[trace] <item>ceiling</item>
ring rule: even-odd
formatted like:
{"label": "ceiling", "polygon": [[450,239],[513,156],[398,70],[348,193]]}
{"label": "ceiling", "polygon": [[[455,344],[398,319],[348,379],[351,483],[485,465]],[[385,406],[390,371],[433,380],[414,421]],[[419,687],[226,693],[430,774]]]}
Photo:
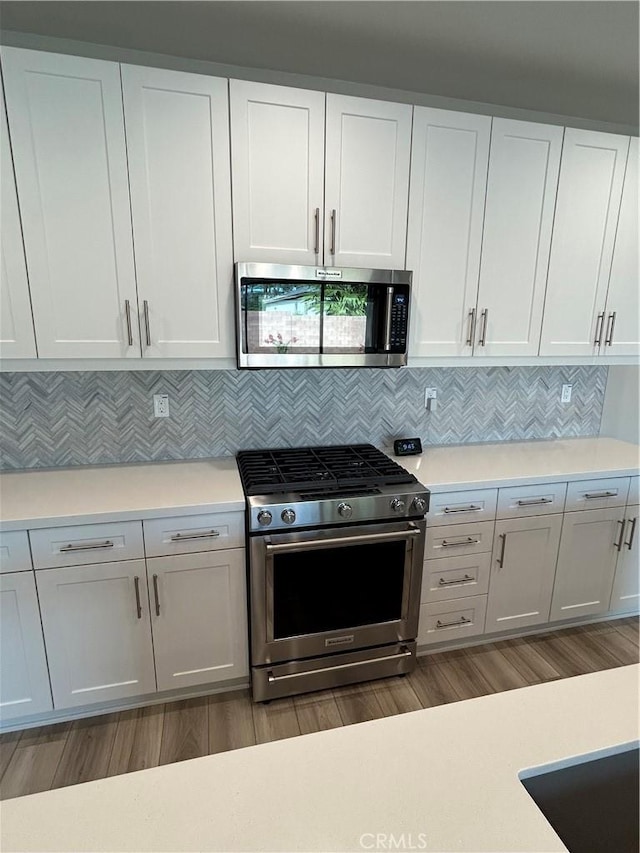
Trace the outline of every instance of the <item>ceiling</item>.
{"label": "ceiling", "polygon": [[247,0],[195,2],[182,1],[106,2],[95,0],[81,2],[32,2],[0,2],[1,29],[88,42],[252,68],[275,70],[384,86],[392,88],[602,121],[637,125],[639,96],[638,53],[638,0],[453,0],[422,0],[302,2],[298,0],[258,2]]}

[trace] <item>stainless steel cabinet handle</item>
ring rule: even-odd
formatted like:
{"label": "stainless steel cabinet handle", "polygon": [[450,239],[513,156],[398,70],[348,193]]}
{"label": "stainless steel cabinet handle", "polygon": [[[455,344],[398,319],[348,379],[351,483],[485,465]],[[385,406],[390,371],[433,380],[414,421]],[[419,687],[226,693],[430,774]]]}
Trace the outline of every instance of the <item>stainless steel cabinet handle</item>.
{"label": "stainless steel cabinet handle", "polygon": [[449,622],[442,622],[439,620],[437,620],[435,628],[439,629],[456,626],[460,626],[466,624],[471,624],[472,620],[463,616],[456,620]]}
{"label": "stainless steel cabinet handle", "polygon": [[520,506],[531,506],[535,505],[550,504],[554,502],[552,498],[541,498],[522,500],[518,500],[517,503]]}
{"label": "stainless steel cabinet handle", "polygon": [[139,577],[135,575],[134,579],[134,583],[136,602],[137,614],[137,618],[140,619],[142,618],[142,610],[140,594],[139,581]]}
{"label": "stainless steel cabinet handle", "polygon": [[403,531],[374,534],[339,537],[315,540],[305,540],[287,543],[273,544],[266,539],[265,548],[268,553],[278,553],[290,551],[320,549],[337,545],[346,546],[353,544],[366,544],[390,540],[396,540],[411,537],[419,536],[421,532],[419,528],[411,528]]}
{"label": "stainless steel cabinet handle", "polygon": [[612,345],[615,327],[616,317],[616,313],[614,310],[609,316],[607,322],[607,331],[605,339],[605,345],[610,346]]}
{"label": "stainless steel cabinet handle", "polygon": [[442,540],[441,547],[464,546],[479,544],[480,539],[474,539],[470,537],[466,537],[464,540],[452,542],[446,540]]}
{"label": "stainless steel cabinet handle", "polygon": [[155,608],[156,616],[160,616],[160,608],[158,586],[158,575],[154,574],[152,578],[153,580],[154,595],[155,601]]}
{"label": "stainless steel cabinet handle", "polygon": [[284,681],[313,674],[325,672],[332,672],[340,669],[344,669],[376,663],[380,661],[384,661],[407,658],[412,656],[412,652],[406,648],[401,652],[393,655],[341,664],[297,672],[288,673],[280,676],[274,676],[271,670],[268,674],[268,682],[273,683],[279,681]]}
{"label": "stainless steel cabinet handle", "polygon": [[619,551],[621,551],[623,543],[624,535],[625,523],[625,519],[617,520],[617,524],[621,526],[620,527],[619,536],[616,542],[614,542],[614,547]]}
{"label": "stainless steel cabinet handle", "polygon": [[596,331],[594,341],[594,345],[599,346],[601,342],[603,327],[605,314],[606,313],[602,312],[597,315]]}
{"label": "stainless steel cabinet handle", "polygon": [[506,545],[507,533],[503,534],[500,534],[499,537],[502,541],[501,546],[500,558],[497,558],[497,562],[500,567],[504,567],[504,562]]}
{"label": "stainless steel cabinet handle", "polygon": [[331,235],[330,254],[335,255],[336,233],[336,210],[332,209],[330,214],[331,228]]}
{"label": "stainless steel cabinet handle", "polygon": [[219,531],[215,530],[201,533],[186,534],[176,533],[170,537],[170,541],[175,541],[194,540],[208,538],[215,538],[221,535]]}
{"label": "stainless steel cabinet handle", "polygon": [[319,222],[320,213],[320,209],[315,207],[315,212],[314,216],[315,220],[315,236],[314,253],[318,256],[320,249],[319,242],[320,220]]}
{"label": "stainless steel cabinet handle", "polygon": [[464,584],[469,583],[475,581],[475,578],[466,574],[463,578],[459,578],[454,580],[447,580],[440,578],[438,582],[439,586],[443,586],[457,584]]}
{"label": "stainless steel cabinet handle", "polygon": [[468,333],[466,341],[466,346],[472,346],[475,337],[476,315],[476,309],[475,307],[470,310],[468,317],[469,318]]}
{"label": "stainless steel cabinet handle", "polygon": [[604,498],[617,496],[618,492],[617,489],[613,491],[607,491],[595,493],[584,493],[584,498],[587,500],[596,499],[600,499]]}
{"label": "stainless steel cabinet handle", "polygon": [[125,302],[125,313],[127,329],[127,338],[129,347],[133,346],[133,338],[131,316],[130,300],[126,299]]}
{"label": "stainless steel cabinet handle", "polygon": [[633,543],[636,529],[637,517],[635,517],[629,521],[631,521],[631,529],[629,539],[625,544],[629,550],[631,550]]}
{"label": "stainless steel cabinet handle", "polygon": [[109,549],[114,547],[114,541],[107,540],[103,542],[81,544],[75,545],[70,543],[59,548],[60,552],[68,552],[90,550]]}
{"label": "stainless steel cabinet handle", "polygon": [[143,310],[145,326],[146,342],[146,346],[149,347],[151,346],[150,319],[149,314],[149,308],[148,301],[144,299],[143,304]]}
{"label": "stainless steel cabinet handle", "polygon": [[392,287],[387,287],[385,313],[385,328],[384,351],[389,351],[391,348],[391,325],[392,311],[394,288]]}
{"label": "stainless steel cabinet handle", "polygon": [[477,506],[472,504],[460,507],[444,507],[443,512],[447,514],[461,512],[469,512],[480,511],[484,508],[481,506]]}
{"label": "stainless steel cabinet handle", "polygon": [[488,309],[484,309],[481,313],[482,323],[482,328],[480,337],[479,341],[479,345],[484,346],[486,345],[486,340],[488,321]]}

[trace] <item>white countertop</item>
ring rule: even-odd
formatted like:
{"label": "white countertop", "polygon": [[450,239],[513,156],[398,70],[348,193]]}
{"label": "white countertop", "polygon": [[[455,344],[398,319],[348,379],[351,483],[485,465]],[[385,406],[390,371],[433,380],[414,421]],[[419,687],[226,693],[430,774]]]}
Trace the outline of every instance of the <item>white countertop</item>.
{"label": "white countertop", "polygon": [[[0,530],[45,527],[51,525],[114,521],[217,511],[244,510],[245,501],[234,457],[222,457],[206,460],[117,465],[0,473]],[[610,438],[580,438],[573,439],[427,447],[421,456],[394,458],[434,492],[478,487],[515,485],[529,481],[540,482],[583,479],[601,476],[626,476],[638,474],[640,448],[636,445]]]}
{"label": "white countertop", "polygon": [[404,835],[405,848],[438,851],[562,851],[566,849],[521,784],[517,775],[523,770],[630,743],[638,738],[638,694],[640,666],[632,665],[220,754],[2,802],[0,806],[2,850],[9,851],[170,851],[359,851],[376,848],[371,834]]}

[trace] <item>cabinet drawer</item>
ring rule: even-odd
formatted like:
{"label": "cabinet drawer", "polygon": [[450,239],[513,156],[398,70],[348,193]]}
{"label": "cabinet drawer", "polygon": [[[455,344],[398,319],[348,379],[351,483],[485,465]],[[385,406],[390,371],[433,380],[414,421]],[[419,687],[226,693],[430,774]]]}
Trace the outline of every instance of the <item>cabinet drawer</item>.
{"label": "cabinet drawer", "polygon": [[464,555],[491,551],[494,526],[493,520],[475,524],[440,526],[431,529],[427,527],[426,541],[424,559],[428,560],[446,557]]}
{"label": "cabinet drawer", "polygon": [[422,604],[420,608],[420,618],[417,642],[419,646],[432,643],[446,642],[484,633],[487,597],[482,595],[448,601]]}
{"label": "cabinet drawer", "polygon": [[497,495],[497,489],[479,490],[443,493],[431,495],[429,512],[427,518],[427,526],[447,525],[465,522],[491,520],[495,518]]}
{"label": "cabinet drawer", "polygon": [[482,553],[425,561],[423,575],[421,602],[424,603],[454,599],[487,593],[489,584],[491,553]]}
{"label": "cabinet drawer", "polygon": [[32,564],[28,536],[26,531],[13,531],[0,533],[0,573],[17,572],[24,571],[32,569]]}
{"label": "cabinet drawer", "polygon": [[630,478],[630,486],[628,496],[628,504],[635,505],[640,503],[640,476],[635,476]]}
{"label": "cabinet drawer", "polygon": [[499,490],[497,508],[497,518],[501,519],[559,513],[563,512],[568,483],[553,483],[541,485],[531,485],[503,488]]}
{"label": "cabinet drawer", "polygon": [[35,569],[50,568],[119,561],[144,557],[142,526],[140,521],[131,521],[51,528],[30,531],[29,536]]}
{"label": "cabinet drawer", "polygon": [[232,548],[244,547],[244,515],[241,511],[229,513],[213,513],[190,516],[155,519],[143,522],[146,554],[150,557]]}
{"label": "cabinet drawer", "polygon": [[565,512],[592,509],[600,509],[621,506],[625,506],[629,489],[630,477],[587,480],[569,483],[566,497]]}

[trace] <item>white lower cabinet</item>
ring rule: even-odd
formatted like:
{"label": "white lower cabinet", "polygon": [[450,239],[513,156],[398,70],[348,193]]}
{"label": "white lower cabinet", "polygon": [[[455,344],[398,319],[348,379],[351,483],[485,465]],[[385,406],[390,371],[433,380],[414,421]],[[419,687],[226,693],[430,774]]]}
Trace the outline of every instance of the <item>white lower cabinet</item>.
{"label": "white lower cabinet", "polygon": [[640,505],[628,506],[625,513],[625,528],[620,552],[618,556],[610,604],[610,610],[615,613],[637,612],[640,605],[640,552],[638,542],[639,532],[637,528],[640,521]]}
{"label": "white lower cabinet", "polygon": [[148,572],[151,597],[152,625],[158,690],[174,689],[248,676],[244,549],[225,550],[148,559]]}
{"label": "white lower cabinet", "polygon": [[0,722],[4,723],[13,719],[50,711],[53,707],[34,576],[31,571],[0,574],[0,642],[1,658],[0,679]]}
{"label": "white lower cabinet", "polygon": [[613,581],[624,525],[625,509],[615,508],[587,510],[565,513],[550,618],[556,620],[582,617],[606,612],[609,608]]}
{"label": "white lower cabinet", "polygon": [[562,514],[500,520],[496,522],[486,621],[486,632],[516,629],[543,623],[548,620],[562,523]]}
{"label": "white lower cabinet", "polygon": [[484,633],[487,599],[486,595],[479,595],[438,602],[422,604],[420,610],[420,621],[417,642],[419,646],[434,643],[438,643],[462,639]]}
{"label": "white lower cabinet", "polygon": [[145,565],[144,559],[119,562],[39,570],[36,575],[55,708],[60,709],[110,701],[154,692],[156,688]]}

